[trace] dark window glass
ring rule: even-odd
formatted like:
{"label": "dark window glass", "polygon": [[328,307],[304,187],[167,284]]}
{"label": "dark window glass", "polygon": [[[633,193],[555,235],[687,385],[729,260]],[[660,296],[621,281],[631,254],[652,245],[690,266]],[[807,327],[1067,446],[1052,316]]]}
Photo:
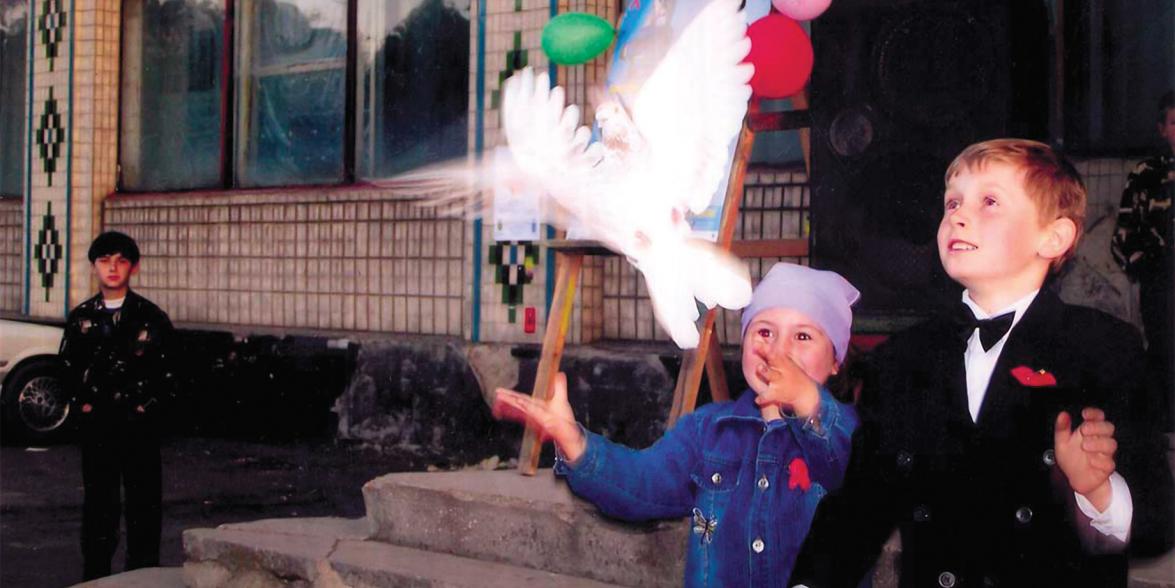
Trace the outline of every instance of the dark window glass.
{"label": "dark window glass", "polygon": [[343,0],[297,0],[292,2],[263,1],[242,3],[242,20],[238,42],[238,94],[237,113],[241,131],[237,144],[238,184],[242,186],[269,186],[337,182],[343,179],[343,154],[347,43],[347,3]]}
{"label": "dark window glass", "polygon": [[221,185],[222,67],[225,13],[222,1],[200,0],[136,0],[124,2],[122,111],[120,153],[123,188],[153,191],[217,187]]}
{"label": "dark window glass", "polygon": [[1069,151],[1090,155],[1117,155],[1144,154],[1163,145],[1157,131],[1159,96],[1175,87],[1175,3],[1170,0],[1137,0],[1132,2],[1064,2],[1065,41],[1064,68],[1064,142]]}
{"label": "dark window glass", "polygon": [[[232,16],[226,14],[227,0],[126,0],[124,6],[120,159],[122,188],[131,191],[158,191],[226,187],[263,187],[340,183],[355,177],[386,177],[421,165],[465,155],[468,148],[470,37],[470,0],[236,0]],[[348,30],[349,9],[358,21],[358,30]]]}
{"label": "dark window glass", "polygon": [[26,137],[25,123],[26,115],[25,111],[27,87],[26,57],[27,53],[27,2],[23,0],[3,0],[0,4],[0,197],[22,195],[23,189],[24,146]]}
{"label": "dark window glass", "polygon": [[469,0],[407,0],[387,3],[373,2],[366,4],[358,20],[363,60],[358,74],[363,105],[358,141],[359,175],[367,177],[387,176],[422,165],[465,155],[468,141],[470,40]]}

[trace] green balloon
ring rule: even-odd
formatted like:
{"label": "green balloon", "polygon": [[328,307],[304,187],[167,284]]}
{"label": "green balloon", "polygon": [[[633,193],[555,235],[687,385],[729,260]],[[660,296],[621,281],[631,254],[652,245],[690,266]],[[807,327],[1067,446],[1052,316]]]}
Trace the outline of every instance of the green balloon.
{"label": "green balloon", "polygon": [[543,30],[541,44],[544,52],[552,62],[561,65],[577,65],[589,61],[604,52],[612,43],[615,37],[615,30],[609,22],[593,14],[571,12],[558,15],[550,20]]}

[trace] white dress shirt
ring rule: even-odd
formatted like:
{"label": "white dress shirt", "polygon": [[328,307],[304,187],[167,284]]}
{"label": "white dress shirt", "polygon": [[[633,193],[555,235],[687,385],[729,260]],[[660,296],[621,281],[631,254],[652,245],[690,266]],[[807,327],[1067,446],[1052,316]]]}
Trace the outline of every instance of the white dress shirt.
{"label": "white dress shirt", "polygon": [[[977,328],[968,339],[966,350],[964,354],[969,412],[974,423],[982,404],[996,364],[1008,338],[1039,292],[1035,290],[1007,307],[989,314],[977,305],[965,290],[961,299],[972,311],[977,319],[987,319],[1010,312],[1015,312],[1011,327],[997,343],[985,352]],[[1125,543],[1129,533],[1133,511],[1132,498],[1126,481],[1115,471],[1110,477],[1111,489],[1111,501],[1106,511],[1100,512],[1083,496],[1075,492],[1076,501],[1083,514],[1091,519],[1091,526],[1102,534],[1112,536]]]}

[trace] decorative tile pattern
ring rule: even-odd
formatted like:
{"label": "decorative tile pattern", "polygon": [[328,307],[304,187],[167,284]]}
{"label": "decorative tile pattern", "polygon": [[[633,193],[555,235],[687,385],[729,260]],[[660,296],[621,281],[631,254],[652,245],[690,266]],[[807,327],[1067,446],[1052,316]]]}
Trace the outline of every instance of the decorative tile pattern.
{"label": "decorative tile pattern", "polygon": [[40,41],[45,50],[45,55],[48,60],[48,71],[54,71],[54,63],[59,54],[59,48],[64,39],[64,32],[67,27],[67,15],[63,6],[63,0],[41,0],[41,13],[37,21]]}
{"label": "decorative tile pattern", "polygon": [[57,169],[57,165],[61,158],[62,147],[65,141],[66,133],[58,103],[54,96],[54,87],[49,87],[48,96],[43,105],[35,131],[35,141],[38,149],[37,153],[42,164],[42,169],[47,177],[48,186],[53,186],[53,175]]}
{"label": "decorative tile pattern", "polygon": [[54,286],[54,281],[60,270],[60,263],[64,256],[61,234],[57,227],[57,217],[53,214],[51,202],[47,204],[45,214],[41,216],[34,246],[34,257],[36,261],[36,267],[39,278],[40,288],[44,290],[44,301],[49,303],[51,292]]}
{"label": "decorative tile pattern", "polygon": [[508,323],[516,323],[516,308],[524,303],[524,286],[531,283],[539,263],[539,245],[529,242],[510,242],[490,244],[488,256],[489,262],[494,265],[494,283],[502,285],[502,303],[508,306]]}
{"label": "decorative tile pattern", "polygon": [[524,68],[529,64],[529,51],[523,48],[521,39],[522,33],[517,31],[513,33],[513,39],[511,49],[506,52],[506,68],[502,70],[498,73],[498,89],[491,90],[490,108],[495,109],[500,107],[501,92],[500,88],[504,85],[505,80],[512,76],[515,72]]}

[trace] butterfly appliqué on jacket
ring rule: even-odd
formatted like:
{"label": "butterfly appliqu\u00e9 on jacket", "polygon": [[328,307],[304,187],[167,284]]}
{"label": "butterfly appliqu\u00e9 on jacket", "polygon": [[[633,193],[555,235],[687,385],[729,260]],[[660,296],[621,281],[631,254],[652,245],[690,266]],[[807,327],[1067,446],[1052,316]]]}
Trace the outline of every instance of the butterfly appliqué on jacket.
{"label": "butterfly appliqu\u00e9 on jacket", "polygon": [[692,512],[693,516],[693,533],[700,535],[700,540],[702,544],[708,544],[712,541],[712,537],[718,521],[716,517],[708,518],[703,514],[701,510],[695,507]]}

